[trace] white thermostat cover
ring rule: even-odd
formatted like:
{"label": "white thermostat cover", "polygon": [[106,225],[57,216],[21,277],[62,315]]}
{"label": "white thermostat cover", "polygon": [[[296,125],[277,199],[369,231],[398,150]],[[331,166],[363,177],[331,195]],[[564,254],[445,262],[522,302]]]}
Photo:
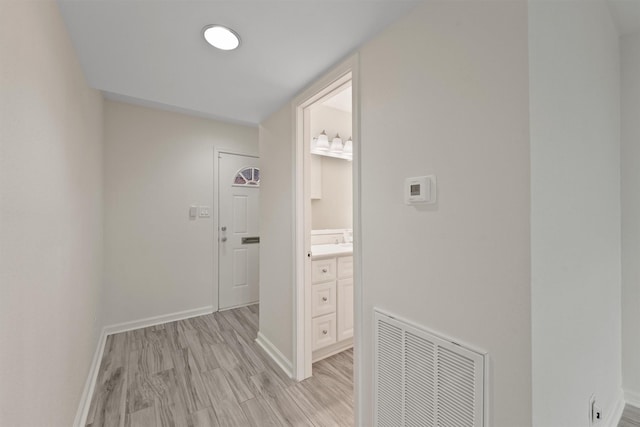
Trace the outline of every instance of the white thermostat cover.
{"label": "white thermostat cover", "polygon": [[405,187],[404,192],[405,202],[407,205],[418,204],[432,204],[436,202],[436,178],[434,174],[429,176],[425,176],[409,178],[405,179]]}

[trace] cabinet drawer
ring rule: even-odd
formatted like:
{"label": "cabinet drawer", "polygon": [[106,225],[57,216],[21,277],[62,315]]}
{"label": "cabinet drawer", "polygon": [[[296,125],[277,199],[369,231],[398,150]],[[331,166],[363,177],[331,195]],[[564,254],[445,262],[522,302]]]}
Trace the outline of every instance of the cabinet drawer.
{"label": "cabinet drawer", "polygon": [[348,278],[353,277],[353,256],[338,257],[338,278]]}
{"label": "cabinet drawer", "polygon": [[316,350],[332,344],[336,342],[336,315],[334,313],[312,319],[312,351]]}
{"label": "cabinet drawer", "polygon": [[328,281],[336,278],[336,258],[331,258],[329,259],[325,259],[312,261],[312,283],[318,283]]}
{"label": "cabinet drawer", "polygon": [[312,286],[311,296],[312,300],[312,317],[315,317],[336,312],[336,286],[335,281],[331,282],[313,285]]}

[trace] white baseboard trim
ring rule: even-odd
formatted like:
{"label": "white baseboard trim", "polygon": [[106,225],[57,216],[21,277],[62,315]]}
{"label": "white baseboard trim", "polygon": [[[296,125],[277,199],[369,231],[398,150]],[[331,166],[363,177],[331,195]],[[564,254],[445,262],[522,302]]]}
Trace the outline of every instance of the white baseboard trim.
{"label": "white baseboard trim", "polygon": [[212,305],[204,307],[151,317],[107,326],[105,328],[107,335],[109,335],[152,326],[203,315],[213,313],[214,309]]}
{"label": "white baseboard trim", "polygon": [[97,379],[101,362],[105,348],[106,340],[109,335],[146,327],[153,326],[170,322],[208,314],[214,312],[213,306],[209,305],[204,307],[163,315],[151,317],[133,321],[106,326],[102,329],[101,333],[84,388],[74,422],[74,427],[82,427],[86,425],[86,421]]}
{"label": "white baseboard trim", "polygon": [[637,408],[640,408],[640,392],[635,391],[626,389],[624,391],[624,395],[626,403]]}
{"label": "white baseboard trim", "polygon": [[97,379],[98,373],[104,350],[107,336],[105,329],[103,328],[99,337],[96,350],[86,379],[84,388],[73,425],[75,427],[82,427],[86,425],[86,421],[93,393]]}
{"label": "white baseboard trim", "polygon": [[620,390],[609,412],[605,418],[604,427],[617,427],[623,413],[625,405],[625,396],[624,391]]}
{"label": "white baseboard trim", "polygon": [[286,358],[261,332],[258,332],[257,337],[255,341],[280,367],[290,378],[293,378],[293,374],[292,365],[291,361]]}

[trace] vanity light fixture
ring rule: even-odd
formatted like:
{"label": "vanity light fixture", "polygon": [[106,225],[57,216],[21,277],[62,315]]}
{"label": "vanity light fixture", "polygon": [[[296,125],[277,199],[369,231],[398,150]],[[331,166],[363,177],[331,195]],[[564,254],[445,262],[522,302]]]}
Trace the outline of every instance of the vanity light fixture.
{"label": "vanity light fixture", "polygon": [[329,144],[327,135],[324,129],[321,134],[318,137],[316,141],[316,146],[314,147],[318,150],[324,151],[328,151],[329,149]]}
{"label": "vanity light fixture", "polygon": [[342,153],[343,151],[343,147],[342,140],[339,134],[336,134],[336,135],[333,139],[331,144],[330,151],[334,153]]}
{"label": "vanity light fixture", "polygon": [[351,136],[344,144],[343,151],[346,154],[351,154],[353,153],[352,138]]}
{"label": "vanity light fixture", "polygon": [[236,32],[226,27],[219,25],[208,25],[203,30],[203,36],[207,42],[218,49],[227,51],[236,49],[240,43],[240,38]]}

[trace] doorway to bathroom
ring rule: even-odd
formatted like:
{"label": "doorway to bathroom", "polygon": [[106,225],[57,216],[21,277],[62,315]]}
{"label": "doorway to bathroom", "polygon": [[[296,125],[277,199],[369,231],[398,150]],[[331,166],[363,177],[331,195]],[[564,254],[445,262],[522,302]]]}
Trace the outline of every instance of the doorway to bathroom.
{"label": "doorway to bathroom", "polygon": [[349,360],[353,351],[354,399],[358,400],[358,338],[361,296],[359,250],[359,131],[356,61],[355,57],[337,67],[295,101],[296,169],[296,225],[295,234],[296,252],[294,334],[294,374],[297,381],[311,377],[314,371],[314,363],[322,364],[321,360],[346,354],[343,360]]}

